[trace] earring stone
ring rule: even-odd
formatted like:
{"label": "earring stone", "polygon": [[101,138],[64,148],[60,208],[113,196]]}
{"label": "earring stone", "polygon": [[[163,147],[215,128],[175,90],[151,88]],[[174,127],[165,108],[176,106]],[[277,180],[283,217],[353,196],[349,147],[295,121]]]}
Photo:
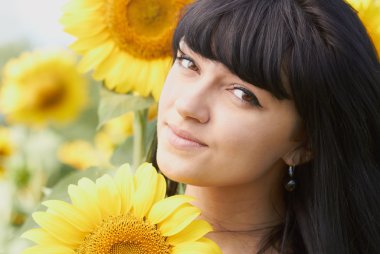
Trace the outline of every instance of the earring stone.
{"label": "earring stone", "polygon": [[294,179],[294,166],[289,166],[288,173],[289,179],[286,183],[284,187],[285,187],[286,190],[290,192],[294,191],[294,190],[296,187],[296,181]]}

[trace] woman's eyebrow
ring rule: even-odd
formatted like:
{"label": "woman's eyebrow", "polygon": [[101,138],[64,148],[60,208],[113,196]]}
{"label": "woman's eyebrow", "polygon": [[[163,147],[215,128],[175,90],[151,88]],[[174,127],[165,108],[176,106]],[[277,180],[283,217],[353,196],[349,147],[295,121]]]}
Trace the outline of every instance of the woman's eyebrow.
{"label": "woman's eyebrow", "polygon": [[181,54],[188,55],[193,53],[191,49],[186,45],[179,45],[178,48],[178,50]]}
{"label": "woman's eyebrow", "polygon": [[181,40],[179,44],[178,45],[178,49],[181,53],[186,54],[188,54],[184,52],[186,51],[188,52],[191,51],[192,51],[188,45],[187,45],[185,41]]}
{"label": "woman's eyebrow", "polygon": [[179,45],[178,50],[181,54],[185,55],[184,51],[180,48],[180,47]]}

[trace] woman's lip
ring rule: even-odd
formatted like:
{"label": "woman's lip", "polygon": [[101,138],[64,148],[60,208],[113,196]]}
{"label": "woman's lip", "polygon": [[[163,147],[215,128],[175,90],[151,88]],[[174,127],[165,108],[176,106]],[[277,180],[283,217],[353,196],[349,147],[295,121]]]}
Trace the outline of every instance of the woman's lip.
{"label": "woman's lip", "polygon": [[185,130],[180,129],[177,127],[173,125],[168,124],[169,130],[171,131],[174,136],[170,139],[171,143],[173,143],[177,146],[199,147],[203,147],[207,146],[206,144],[197,138],[189,132]]}

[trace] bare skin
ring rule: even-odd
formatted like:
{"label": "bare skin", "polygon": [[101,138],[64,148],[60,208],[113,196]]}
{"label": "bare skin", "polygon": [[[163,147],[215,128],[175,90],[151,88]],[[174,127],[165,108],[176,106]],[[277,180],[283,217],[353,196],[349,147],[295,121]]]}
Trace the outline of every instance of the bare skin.
{"label": "bare skin", "polygon": [[[224,254],[235,253],[256,253],[263,239],[272,228],[282,222],[283,218],[283,202],[281,196],[282,190],[281,188],[265,191],[259,191],[262,186],[251,184],[244,186],[236,186],[217,188],[198,187],[189,184],[186,189],[186,194],[196,198],[194,205],[198,207],[202,210],[202,217],[213,225],[214,231],[207,236],[218,244],[222,249]],[[276,253],[273,249],[266,253]],[[282,186],[280,184],[271,186]],[[262,185],[269,184],[263,182]]]}
{"label": "bare skin", "polygon": [[[157,128],[158,141],[157,160],[160,170],[170,179],[187,184],[186,194],[196,197],[195,205],[201,209],[204,218],[213,225],[215,232],[208,235],[221,246],[223,253],[256,253],[259,249],[259,244],[272,227],[279,224],[283,219],[284,202],[283,197],[284,190],[282,182],[288,166],[300,164],[304,153],[303,140],[299,138],[302,131],[302,123],[291,100],[277,100],[268,92],[243,81],[220,63],[206,59],[192,51],[183,43],[166,81],[159,104]],[[272,249],[267,253],[274,253]]]}

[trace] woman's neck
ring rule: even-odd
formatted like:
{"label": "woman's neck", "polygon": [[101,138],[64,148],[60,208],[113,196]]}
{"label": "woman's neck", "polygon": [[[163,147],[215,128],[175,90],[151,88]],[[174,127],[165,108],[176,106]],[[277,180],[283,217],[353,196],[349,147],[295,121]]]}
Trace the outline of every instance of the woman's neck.
{"label": "woman's neck", "polygon": [[[253,184],[228,187],[201,187],[189,185],[187,186],[185,194],[196,198],[193,204],[201,209],[202,213],[201,218],[209,222],[215,230],[207,236],[217,242],[222,249],[224,254],[231,253],[247,253],[242,248],[247,248],[251,251],[258,248],[260,242],[274,227],[282,223],[283,220],[284,206],[282,194],[282,190],[269,189],[268,186],[264,186]],[[236,249],[239,248],[240,252]]]}

